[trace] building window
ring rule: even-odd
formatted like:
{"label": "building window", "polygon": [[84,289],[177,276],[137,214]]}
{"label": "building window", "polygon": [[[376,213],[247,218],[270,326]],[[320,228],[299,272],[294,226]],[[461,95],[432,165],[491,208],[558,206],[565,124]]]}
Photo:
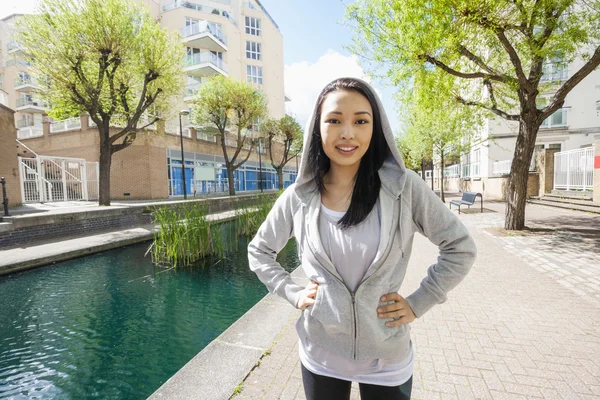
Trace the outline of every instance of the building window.
{"label": "building window", "polygon": [[247,68],[247,80],[250,84],[251,83],[263,84],[262,71],[262,67],[256,66],[252,66],[248,65]]}
{"label": "building window", "polygon": [[249,59],[258,60],[262,60],[262,48],[261,44],[256,42],[246,41],[246,57]]}
{"label": "building window", "polygon": [[260,36],[261,34],[261,20],[258,18],[250,17],[246,16],[245,19],[245,24],[246,34],[248,34],[256,36]]}

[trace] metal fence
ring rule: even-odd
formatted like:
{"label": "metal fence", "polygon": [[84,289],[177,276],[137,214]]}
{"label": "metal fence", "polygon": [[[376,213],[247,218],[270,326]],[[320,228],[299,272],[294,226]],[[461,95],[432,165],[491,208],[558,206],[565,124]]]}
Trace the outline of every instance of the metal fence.
{"label": "metal fence", "polygon": [[84,159],[46,156],[39,156],[35,158],[25,158],[19,157],[19,168],[21,180],[21,195],[24,203],[35,202],[48,202],[82,200],[92,200],[98,198],[98,162],[88,162]]}
{"label": "metal fence", "polygon": [[593,190],[593,162],[595,146],[586,148],[554,153],[554,189],[571,190],[571,189],[582,190]]}

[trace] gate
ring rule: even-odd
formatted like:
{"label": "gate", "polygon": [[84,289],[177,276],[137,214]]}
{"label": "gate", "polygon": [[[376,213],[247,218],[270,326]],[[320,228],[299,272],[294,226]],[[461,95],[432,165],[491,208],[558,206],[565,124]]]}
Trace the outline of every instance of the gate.
{"label": "gate", "polygon": [[38,156],[34,158],[25,158],[19,157],[19,168],[21,180],[21,191],[23,202],[51,202],[60,201],[93,200],[98,198],[98,162],[87,162],[83,159],[46,156]]}
{"label": "gate", "polygon": [[581,190],[593,190],[593,175],[594,167],[593,163],[594,151],[594,146],[586,148],[554,153],[554,189],[570,190],[574,189]]}

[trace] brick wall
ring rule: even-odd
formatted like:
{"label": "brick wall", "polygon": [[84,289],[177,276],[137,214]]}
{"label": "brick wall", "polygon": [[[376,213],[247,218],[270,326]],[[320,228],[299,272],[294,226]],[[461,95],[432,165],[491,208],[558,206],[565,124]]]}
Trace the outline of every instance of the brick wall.
{"label": "brick wall", "polygon": [[[20,180],[18,168],[18,152],[16,139],[17,137],[14,119],[14,111],[0,103],[0,176],[5,177],[7,183],[6,186],[7,196],[9,200],[9,205],[14,206],[22,203],[20,187]],[[0,187],[0,203],[2,202],[2,192]],[[3,206],[0,204],[0,211]]]}
{"label": "brick wall", "polygon": [[[138,206],[133,206],[126,209],[111,209],[99,210],[95,213],[77,213],[48,216],[33,216],[27,217],[27,221],[19,220],[14,220],[15,229],[5,232],[0,232],[0,249],[26,244],[40,243],[50,238],[54,241],[58,239],[65,239],[90,235],[104,231],[132,228],[152,223],[153,218],[151,213],[154,207]],[[242,196],[202,199],[194,200],[198,204],[206,204],[208,208],[208,213],[215,213],[232,210],[234,201],[241,206],[254,204],[255,195],[242,195]],[[182,202],[170,202],[156,205],[156,207],[167,207],[171,208],[178,207]],[[277,192],[267,192],[266,196],[276,196]]]}
{"label": "brick wall", "polygon": [[[180,149],[180,138],[176,136],[164,133],[160,130],[138,133],[136,140],[128,148],[113,154],[111,168],[111,199],[161,199],[168,198],[168,180],[166,156],[166,148]],[[96,128],[86,129],[86,124],[82,122],[82,129],[67,132],[50,134],[46,133],[43,137],[26,140],[22,142],[40,155],[52,155],[57,156],[83,158],[89,161],[99,161],[99,137]],[[194,133],[191,138],[184,137],[184,148],[186,152],[193,152],[219,156],[223,155],[218,137],[216,143],[199,140]],[[282,144],[276,143],[273,154],[275,161],[281,160],[282,154]],[[265,165],[270,165],[268,154],[263,154],[262,158]],[[258,161],[258,154],[254,151],[248,160]],[[235,162],[238,162],[245,157],[246,153],[243,149]],[[233,156],[234,148],[228,148],[228,156]],[[118,132],[118,128],[111,128],[111,135]],[[293,158],[287,165],[296,165]]]}

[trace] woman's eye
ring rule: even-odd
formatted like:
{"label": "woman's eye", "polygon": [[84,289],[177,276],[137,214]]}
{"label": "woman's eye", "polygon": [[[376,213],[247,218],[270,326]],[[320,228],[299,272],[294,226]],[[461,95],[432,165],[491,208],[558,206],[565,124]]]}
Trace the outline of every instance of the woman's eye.
{"label": "woman's eye", "polygon": [[365,124],[369,122],[369,121],[362,119],[355,122],[358,124]]}
{"label": "woman's eye", "polygon": [[339,120],[335,119],[329,119],[324,122],[329,123],[335,123],[333,124],[339,123]]}

